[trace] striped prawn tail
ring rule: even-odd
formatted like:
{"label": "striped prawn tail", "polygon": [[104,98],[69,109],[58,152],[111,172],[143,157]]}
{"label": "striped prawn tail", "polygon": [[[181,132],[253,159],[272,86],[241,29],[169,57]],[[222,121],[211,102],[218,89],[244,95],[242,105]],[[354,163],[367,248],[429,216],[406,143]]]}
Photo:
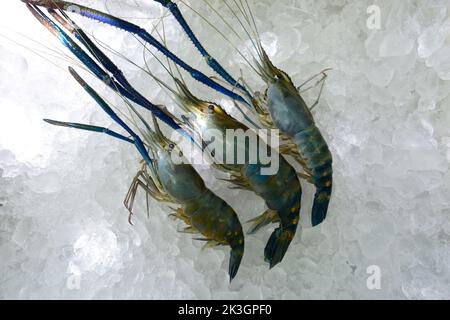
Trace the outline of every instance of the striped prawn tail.
{"label": "striped prawn tail", "polygon": [[265,261],[269,262],[271,268],[281,262],[289,246],[295,235],[297,228],[297,224],[286,227],[281,226],[275,229],[271,235],[266,245],[264,252],[265,257]]}
{"label": "striped prawn tail", "polygon": [[324,221],[326,217],[332,191],[332,155],[322,135],[319,130],[315,125],[311,125],[308,129],[303,130],[294,136],[294,140],[301,154],[302,162],[302,166],[307,169],[306,171],[311,173],[312,182],[316,189],[312,210],[311,219],[312,226],[318,225]]}
{"label": "striped prawn tail", "polygon": [[314,180],[314,184],[316,188],[316,192],[314,196],[314,199],[311,216],[311,222],[313,226],[317,226],[325,220],[327,213],[332,191],[332,165],[330,161],[314,170],[314,177],[321,177]]}

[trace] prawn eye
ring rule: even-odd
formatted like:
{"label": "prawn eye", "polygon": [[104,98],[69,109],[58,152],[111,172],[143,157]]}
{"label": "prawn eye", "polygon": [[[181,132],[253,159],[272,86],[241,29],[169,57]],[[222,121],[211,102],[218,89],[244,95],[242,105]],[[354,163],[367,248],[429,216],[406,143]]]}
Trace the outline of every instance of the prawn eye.
{"label": "prawn eye", "polygon": [[170,145],[169,143],[169,148],[170,150],[174,149],[175,146],[172,142]]}
{"label": "prawn eye", "polygon": [[210,113],[213,113],[215,110],[214,104],[213,106],[212,104],[208,106],[208,109]]}

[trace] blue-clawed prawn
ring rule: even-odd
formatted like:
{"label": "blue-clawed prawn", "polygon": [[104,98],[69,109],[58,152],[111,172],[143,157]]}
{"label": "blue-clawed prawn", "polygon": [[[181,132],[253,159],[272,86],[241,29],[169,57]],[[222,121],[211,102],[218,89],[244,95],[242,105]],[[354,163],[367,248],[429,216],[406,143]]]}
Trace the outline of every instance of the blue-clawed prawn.
{"label": "blue-clawed prawn", "polygon": [[[176,4],[169,0],[154,0],[167,8],[173,15],[200,53],[206,60],[209,66],[227,82],[246,97],[250,97],[255,112],[259,117],[261,123],[266,127],[279,129],[286,144],[280,148],[280,152],[293,156],[301,165],[306,173],[301,176],[316,186],[312,211],[312,226],[320,224],[326,217],[332,190],[332,155],[325,140],[316,125],[310,110],[317,104],[318,100],[309,108],[287,73],[274,66],[262,46],[251,10],[246,0],[233,1],[237,8],[235,13],[232,8],[225,0],[226,5],[237,19],[252,43],[257,53],[253,68],[265,83],[267,87],[264,94],[256,92],[249,94],[250,90],[241,85],[215,60],[208,53],[189,26]],[[317,83],[321,83],[320,91],[321,93],[326,75],[325,70],[320,73],[323,77]],[[238,18],[239,12],[243,16],[243,20]],[[251,30],[246,30],[245,23]],[[309,81],[314,80],[313,76]]]}
{"label": "blue-clawed prawn", "polygon": [[[261,163],[254,164],[230,166],[221,168],[232,173],[233,181],[236,185],[250,189],[260,195],[266,202],[269,209],[262,215],[254,220],[254,224],[251,231],[255,231],[264,225],[271,222],[280,222],[280,227],[275,230],[269,240],[265,250],[265,257],[272,267],[281,261],[296,232],[299,219],[301,188],[294,169],[282,158],[280,158],[280,171],[272,176],[261,176]],[[111,61],[89,41],[81,29],[73,30],[74,26],[68,26],[54,13],[54,9],[68,10],[73,4],[57,1],[27,1],[31,3],[46,6],[58,21],[76,36],[102,64],[108,70],[119,80],[124,78]],[[85,7],[79,7],[74,11],[104,22],[109,21],[128,31],[134,31],[144,38],[150,38],[143,30],[137,32],[137,28],[124,21]],[[217,113],[213,114],[208,124],[209,128],[217,128],[223,131],[227,129],[248,129],[226,114],[217,104]],[[179,97],[182,105],[195,109],[197,114],[203,113],[208,109],[202,108],[205,104],[209,106],[213,104],[196,99],[185,87],[180,86],[180,93]],[[180,60],[170,57],[176,63]],[[167,50],[161,43],[162,51]],[[133,95],[134,91],[130,90],[125,86]],[[122,80],[119,84],[126,83]],[[87,67],[92,68],[90,63]],[[134,197],[130,197],[131,202]],[[66,37],[63,39],[67,42]],[[155,43],[156,39],[151,42]]]}
{"label": "blue-clawed prawn", "polygon": [[[25,2],[53,9],[71,11],[91,19],[106,23],[136,35],[144,41],[157,49],[186,71],[195,79],[251,109],[259,117],[260,121],[265,127],[279,129],[285,144],[279,148],[281,153],[291,155],[303,168],[305,173],[299,175],[316,186],[316,191],[312,210],[311,221],[313,226],[320,224],[326,217],[332,189],[332,156],[327,144],[316,124],[310,110],[317,102],[309,108],[290,78],[285,72],[275,67],[266,54],[259,39],[256,25],[248,5],[245,0],[246,6],[241,0],[232,2],[239,6],[238,12],[231,11],[237,19],[240,12],[244,18],[246,22],[239,21],[240,25],[245,29],[245,23],[254,30],[246,31],[258,54],[253,68],[267,85],[267,90],[262,94],[254,92],[242,85],[229,74],[204,48],[186,22],[176,4],[169,0],[154,0],[169,9],[210,67],[215,71],[231,86],[232,90],[228,89],[187,64],[171,52],[153,37],[141,28],[124,20],[99,11],[69,2],[58,0],[21,0]],[[254,122],[246,115],[246,120],[255,126]],[[326,74],[322,71],[323,77],[321,91]]]}
{"label": "blue-clawed prawn", "polygon": [[[270,149],[271,156],[277,156],[279,160],[279,170],[270,174],[264,174],[263,167],[267,165],[262,163],[257,155],[255,161],[250,161],[251,153],[256,151],[251,149],[250,144],[242,140],[240,145],[234,140],[224,138],[219,144],[223,149],[222,154],[226,155],[224,159],[215,162],[214,166],[220,170],[229,173],[231,177],[229,181],[233,183],[235,188],[245,189],[254,192],[264,200],[268,208],[263,214],[251,220],[252,224],[248,233],[253,233],[262,227],[270,223],[278,223],[279,225],[272,233],[266,245],[264,252],[265,260],[269,263],[271,268],[281,262],[297,230],[300,218],[301,196],[301,186],[294,168],[273,149]],[[185,119],[186,125],[201,137],[207,137],[209,129],[220,132],[223,138],[229,130],[244,132],[248,132],[249,128],[229,116],[221,106],[215,103],[201,100],[193,95],[181,80],[174,78],[178,90],[172,89],[165,85],[173,94],[177,103],[188,115]],[[233,152],[232,159],[225,158],[230,155],[225,151],[242,149],[246,161],[237,162],[237,152]],[[268,146],[262,141],[257,141],[257,148],[267,150]]]}
{"label": "blue-clawed prawn", "polygon": [[[178,155],[175,159],[180,160],[180,151],[177,145],[164,136],[161,131],[154,115],[152,114],[154,130],[150,126],[131,104],[127,104],[134,113],[144,125],[144,128],[138,127],[141,137],[117,115],[112,109],[73,69],[69,68],[71,75],[110,117],[114,121],[126,131],[129,137],[106,128],[85,124],[44,119],[48,123],[56,125],[106,134],[117,139],[134,144],[146,165],[145,173],[139,176],[141,184],[132,184],[142,186],[148,194],[157,200],[177,205],[177,209],[171,216],[180,219],[186,223],[187,227],[184,231],[190,233],[198,233],[204,236],[200,240],[206,241],[206,246],[227,245],[231,247],[229,267],[230,282],[236,275],[244,253],[244,237],[241,224],[235,212],[232,207],[206,187],[201,177],[187,161],[174,162],[172,155],[175,151]],[[73,48],[74,44],[66,34],[54,24],[52,24],[50,19],[34,7],[28,7],[38,19],[50,30],[59,36],[69,46]],[[93,72],[102,69],[92,60],[87,60],[87,54],[80,47],[76,47],[77,57]],[[135,96],[131,88],[123,88],[122,91],[113,89],[124,98]],[[126,199],[127,208],[131,210],[135,190],[133,186]],[[110,64],[109,68],[115,67],[110,60],[100,59],[103,66]],[[91,47],[97,59],[101,56],[97,47]],[[172,121],[178,125],[179,120],[174,118]],[[164,116],[172,116],[165,111]],[[61,23],[63,18],[58,17]],[[121,73],[117,68],[116,72]]]}
{"label": "blue-clawed prawn", "polygon": [[290,146],[288,153],[294,156],[302,166],[306,173],[307,180],[314,184],[316,188],[311,216],[311,221],[313,226],[320,224],[326,217],[332,190],[332,155],[325,140],[320,131],[316,126],[310,110],[289,77],[286,73],[273,66],[264,51],[262,49],[261,53],[263,57],[262,64],[263,79],[265,80],[268,86],[266,93],[261,97],[260,104],[266,105],[270,113],[262,116],[266,117],[268,123],[272,122],[289,140],[293,141],[294,145]]}
{"label": "blue-clawed prawn", "polygon": [[134,144],[150,170],[150,174],[145,175],[145,190],[156,200],[167,202],[179,206],[171,216],[181,220],[188,225],[184,232],[201,234],[204,238],[198,240],[207,241],[206,246],[227,245],[231,247],[229,267],[230,281],[236,276],[244,251],[244,237],[241,224],[234,210],[223,200],[206,187],[201,177],[190,164],[173,162],[171,153],[176,152],[181,152],[176,145],[162,134],[158,126],[156,118],[152,118],[156,130],[151,130],[149,125],[145,124],[145,130],[141,130],[143,140],[126,124],[118,116],[108,105],[74,70],[70,69],[71,74],[94,99],[111,118],[130,134],[131,138],[126,137],[118,133],[102,127],[76,123],[71,123],[45,119],[50,124],[104,133],[121,140]]}

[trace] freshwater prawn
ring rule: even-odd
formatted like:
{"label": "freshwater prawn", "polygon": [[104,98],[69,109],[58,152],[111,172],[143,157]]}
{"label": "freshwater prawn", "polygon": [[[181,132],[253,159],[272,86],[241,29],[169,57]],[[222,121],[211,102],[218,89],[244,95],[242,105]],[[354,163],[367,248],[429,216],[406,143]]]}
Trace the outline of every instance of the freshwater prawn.
{"label": "freshwater prawn", "polygon": [[[269,263],[271,268],[281,262],[288,248],[296,233],[300,217],[301,197],[302,190],[294,168],[273,149],[269,149],[272,155],[276,155],[279,160],[279,168],[275,173],[265,174],[262,169],[265,165],[260,160],[258,151],[255,161],[250,161],[252,154],[250,143],[239,143],[225,139],[219,142],[223,149],[221,154],[228,155],[226,151],[232,148],[234,150],[232,159],[222,159],[212,164],[220,170],[228,173],[231,177],[230,181],[237,188],[252,191],[262,198],[268,208],[263,214],[249,221],[252,224],[248,233],[253,233],[269,223],[278,223],[279,225],[272,233],[265,247],[264,254],[265,260]],[[188,88],[181,80],[174,78],[178,90],[170,89],[181,109],[190,115],[185,121],[186,125],[201,137],[206,137],[209,130],[217,130],[223,138],[229,130],[244,132],[248,132],[249,128],[231,117],[219,104],[202,100],[194,96]],[[245,161],[241,162],[237,161],[238,149],[245,155]],[[258,139],[257,148],[267,150],[268,146]]]}
{"label": "freshwater prawn", "polygon": [[[60,0],[21,0],[26,2],[49,8],[70,11],[94,20],[108,24],[131,33],[141,38],[145,42],[153,46],[187,72],[195,79],[242,105],[256,115],[263,126],[270,129],[275,128],[280,130],[283,144],[280,148],[280,153],[292,156],[302,167],[304,172],[297,175],[315,186],[316,190],[312,209],[311,222],[313,226],[320,224],[326,218],[332,190],[332,155],[322,134],[316,125],[311,111],[318,103],[327,74],[327,69],[309,79],[297,88],[287,73],[277,68],[270,60],[261,43],[255,21],[249,6],[246,0],[233,0],[238,12],[234,11],[227,1],[224,2],[243,29],[253,46],[257,54],[253,64],[245,59],[267,86],[263,93],[252,91],[241,78],[242,84],[231,76],[206,50],[187,23],[178,7],[172,0],[153,0],[168,8],[199,52],[204,58],[209,67],[221,76],[229,86],[225,86],[190,66],[174,54],[147,32],[138,26],[124,20],[91,8]],[[318,99],[309,108],[298,90],[306,91],[310,88],[302,89],[305,84],[322,75],[316,83],[321,85]],[[242,109],[235,104],[248,122],[255,127],[259,127]],[[217,10],[214,10],[222,20],[226,21]],[[221,31],[220,33],[230,43],[229,39]],[[211,26],[213,24],[205,19]],[[225,23],[232,28],[230,23]],[[243,18],[239,18],[239,13]]]}
{"label": "freshwater prawn", "polygon": [[[163,134],[154,115],[152,114],[153,129],[131,104],[126,104],[143,124],[144,128],[138,127],[139,135],[117,115],[104,99],[91,87],[87,84],[73,68],[69,68],[70,74],[97,103],[109,117],[128,133],[129,137],[104,127],[72,122],[66,122],[44,119],[49,124],[95,132],[102,133],[134,145],[145,163],[145,170],[141,170],[135,178],[125,201],[127,207],[131,214],[135,193],[139,186],[143,187],[146,193],[158,201],[166,202],[176,206],[171,216],[184,222],[187,226],[183,232],[202,235],[197,240],[206,241],[205,248],[220,245],[230,246],[229,273],[230,281],[236,276],[244,253],[244,237],[241,224],[237,215],[232,207],[206,187],[202,178],[187,161],[174,162],[172,155],[176,152],[178,160],[182,154],[178,146]],[[91,72],[98,76],[102,68],[93,61],[81,47],[75,46],[75,42],[47,16],[34,6],[28,6],[38,20],[62,40],[76,55]],[[116,74],[122,73],[106,56],[102,55],[97,47],[91,46],[92,52],[105,68],[115,69]],[[127,96],[135,98],[137,93],[125,85],[120,90],[116,88],[120,83],[114,83],[115,79],[109,79],[114,85],[109,86],[125,100]],[[63,16],[57,17],[55,12],[51,12],[57,21],[64,22]],[[80,35],[80,41],[86,44],[88,39]],[[171,119],[178,126],[179,120]],[[170,117],[166,111],[162,115]],[[141,104],[145,100],[138,99]],[[123,78],[122,83],[128,83]]]}
{"label": "freshwater prawn", "polygon": [[[275,128],[280,130],[282,139],[286,144],[279,149],[281,153],[291,155],[302,167],[305,172],[298,175],[315,186],[316,190],[312,209],[311,222],[313,226],[320,224],[326,218],[332,190],[332,155],[324,138],[315,123],[311,110],[317,105],[325,83],[327,69],[310,78],[297,88],[287,73],[278,68],[272,63],[262,45],[253,15],[247,0],[233,0],[236,7],[236,12],[225,0],[224,3],[246,33],[257,54],[252,65],[239,50],[235,48],[264,82],[266,87],[263,93],[253,91],[246,87],[244,80],[242,85],[229,74],[206,50],[187,23],[177,5],[169,0],[153,0],[168,8],[199,52],[205,59],[209,67],[222,77],[226,82],[250,101],[253,107],[253,112],[258,116],[261,123],[267,128]],[[302,88],[317,77],[321,76],[314,86],[320,85],[319,97],[309,108],[300,93],[312,88]],[[222,17],[218,11],[213,9],[232,31],[237,34],[230,24]],[[231,43],[223,32],[219,32],[227,41]],[[212,23],[205,19],[213,28],[217,29]],[[211,7],[206,0],[204,2]],[[239,19],[239,13],[243,18]]]}
{"label": "freshwater prawn", "polygon": [[[294,170],[284,159],[280,157],[280,169],[276,174],[269,176],[261,175],[262,163],[239,165],[215,165],[220,169],[231,174],[233,183],[240,187],[254,191],[264,199],[269,209],[260,216],[254,219],[250,232],[254,232],[266,224],[278,221],[280,225],[271,235],[264,251],[265,258],[272,267],[282,260],[296,232],[299,220],[299,215],[301,195],[301,187]],[[113,74],[117,81],[121,80],[120,84],[125,83],[127,89],[129,87],[123,75],[117,68],[89,39],[84,32],[73,23],[69,24],[53,10],[63,8],[68,9],[72,5],[58,1],[34,1],[32,2],[41,5],[45,2],[47,6],[53,4],[49,11],[54,17],[61,24],[81,41],[105,68]],[[209,109],[213,104],[208,102],[197,100],[182,83],[178,81],[178,100],[181,106],[185,106],[185,111],[189,111],[199,116]],[[214,128],[224,131],[228,129],[241,129],[245,130],[249,129],[226,114],[219,105],[215,105],[216,112],[209,111],[210,117],[207,127]],[[76,12],[84,12],[86,16],[93,16],[102,17],[102,21],[115,21],[115,24],[127,29],[131,29],[130,25],[122,21],[117,22],[109,15],[98,12],[92,9],[80,7]],[[130,190],[134,190],[139,186],[146,186],[141,179],[145,180],[145,173],[142,169],[136,177]],[[128,207],[132,205],[134,198],[133,191],[127,197]],[[140,35],[147,39],[150,38],[144,31],[139,31]],[[161,51],[167,50],[164,45],[160,44]],[[152,43],[160,43],[153,37]],[[170,59],[177,62],[173,54]],[[168,112],[164,109],[164,115],[168,116]],[[89,63],[90,69],[94,63]],[[186,128],[185,132],[193,128]],[[200,116],[194,119],[200,120]],[[209,107],[203,108],[205,104]],[[169,115],[170,120],[174,118]],[[181,125],[177,122],[177,127]],[[246,149],[246,154],[250,153]]]}

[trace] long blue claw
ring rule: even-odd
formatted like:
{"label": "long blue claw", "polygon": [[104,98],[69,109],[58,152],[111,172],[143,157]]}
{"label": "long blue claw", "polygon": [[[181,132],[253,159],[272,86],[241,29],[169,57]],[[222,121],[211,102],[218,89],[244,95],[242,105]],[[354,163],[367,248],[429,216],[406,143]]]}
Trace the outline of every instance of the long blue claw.
{"label": "long blue claw", "polygon": [[72,67],[69,67],[69,71],[70,73],[74,78],[83,88],[100,106],[112,119],[122,127],[131,135],[135,135],[131,128],[124,122],[120,118],[103,99],[99,96],[95,90],[86,83]]}
{"label": "long blue claw", "polygon": [[169,0],[153,0],[159,3],[170,11],[187,35],[197,49],[200,53],[206,60],[207,64],[228,83],[242,91],[252,100],[252,95],[248,92],[246,88],[233,78],[219,63],[219,62],[210,55],[200,42],[197,37],[189,26],[181,12],[178,7],[175,3]]}
{"label": "long blue claw", "polygon": [[[53,15],[57,20],[59,22],[64,25],[66,29],[70,31],[84,46],[99,63],[108,71],[113,75],[114,79],[118,81],[123,87],[135,96],[142,100],[146,100],[140,93],[136,91],[128,81],[121,70],[117,66],[109,57],[104,54],[102,50],[89,38],[87,34],[72,21],[70,19],[71,25],[66,21],[59,15],[58,15],[54,9],[48,9],[49,13]],[[69,19],[66,15],[65,18]]]}
{"label": "long blue claw", "polygon": [[[30,1],[25,1],[28,8],[37,19],[51,32],[60,40],[62,44],[68,48],[83,64],[101,80],[105,82],[110,88],[125,97],[155,114],[159,118],[175,130],[181,130],[180,126],[170,117],[156,106],[134,90],[131,92],[125,88],[113,78],[112,78],[77,44],[56,24],[50,19],[37,7],[29,4]],[[130,86],[124,77],[120,80]],[[116,72],[115,76],[120,77],[120,73]],[[108,61],[104,60],[105,64]],[[94,51],[98,54],[100,52]],[[104,58],[107,57],[103,55]]]}
{"label": "long blue claw", "polygon": [[104,127],[102,127],[90,125],[78,123],[66,122],[59,121],[48,119],[42,119],[46,122],[52,125],[72,128],[101,133],[103,133],[118,139],[125,141],[129,143],[134,144],[133,140],[122,135],[116,132],[111,130]]}
{"label": "long blue claw", "polygon": [[96,91],[85,82],[76,72],[73,68],[69,67],[69,70],[71,74],[75,79],[84,89],[97,103],[111,118],[133,137],[133,142],[138,150],[141,154],[145,161],[149,164],[153,161],[150,159],[143,143],[139,136],[120,118],[102,98],[98,95]]}

